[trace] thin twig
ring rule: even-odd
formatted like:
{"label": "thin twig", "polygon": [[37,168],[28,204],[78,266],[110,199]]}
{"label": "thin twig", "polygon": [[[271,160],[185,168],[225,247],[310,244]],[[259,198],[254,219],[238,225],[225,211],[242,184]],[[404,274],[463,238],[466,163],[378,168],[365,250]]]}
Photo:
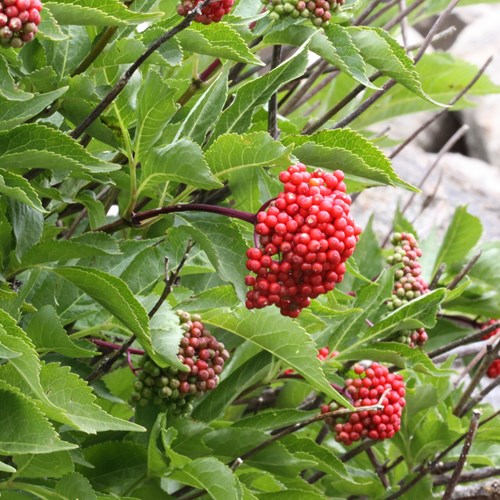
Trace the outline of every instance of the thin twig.
{"label": "thin twig", "polygon": [[[402,44],[405,49],[408,50],[408,29],[409,29],[407,17],[405,17],[401,19],[400,24],[401,32]],[[406,0],[399,0],[399,5],[401,13],[402,12],[407,8]]]}
{"label": "thin twig", "polygon": [[122,91],[140,66],[164,43],[188,27],[201,10],[214,0],[204,0],[192,9],[180,23],[165,33],[152,43],[146,50],[125,72],[120,78],[116,84],[111,90],[92,111],[69,135],[74,139],[78,139],[87,129],[107,108]]}
{"label": "thin twig", "polygon": [[438,268],[429,285],[429,289],[431,290],[435,289],[438,285],[439,281],[443,274],[446,269],[446,264],[442,263]]}
{"label": "thin twig", "polygon": [[467,406],[464,408],[463,413],[464,415],[468,413],[472,408],[478,404],[493,390],[500,385],[500,377],[497,377],[478,394],[478,395],[471,399]]}
{"label": "thin twig", "polygon": [[372,1],[358,17],[358,18],[353,21],[353,25],[357,26],[362,25],[365,20],[369,15],[369,14],[373,12],[383,0],[372,0]]}
{"label": "thin twig", "polygon": [[461,417],[465,414],[465,409],[468,405],[469,398],[474,390],[478,385],[492,362],[497,356],[500,351],[500,339],[494,347],[490,344],[486,346],[486,354],[483,358],[480,364],[466,389],[464,391],[461,398],[455,408],[453,412],[454,415]]}
{"label": "thin twig", "polygon": [[450,283],[447,287],[448,290],[453,290],[467,274],[472,268],[476,264],[482,253],[480,249],[477,254],[473,256],[471,260],[466,264],[464,265],[462,269]]}
{"label": "thin twig", "polygon": [[467,85],[452,99],[447,104],[448,107],[438,112],[425,122],[418,128],[389,154],[389,158],[392,159],[404,149],[409,144],[423,131],[442,116],[450,110],[452,106],[466,94],[477,82],[484,73],[493,60],[491,55]]}
{"label": "thin twig", "polygon": [[[460,476],[458,482],[461,483],[472,482],[476,482],[480,480],[489,478],[494,477],[500,477],[500,467],[485,467],[481,468],[466,472],[463,472]],[[433,484],[436,486],[440,486],[448,484],[450,480],[450,477],[446,475],[442,475],[440,476],[434,477]]]}
{"label": "thin twig", "polygon": [[389,2],[382,8],[376,12],[370,17],[363,20],[363,25],[373,25],[374,21],[381,17],[382,16],[392,8],[397,5],[399,4],[399,0],[392,0]]}
{"label": "thin twig", "polygon": [[427,356],[432,359],[457,347],[475,342],[482,339],[489,334],[500,327],[500,322],[496,322],[488,326],[475,333],[465,337],[463,337],[446,345],[429,352]]}
{"label": "thin twig", "polygon": [[370,460],[370,461],[374,467],[376,473],[385,489],[388,489],[390,485],[389,481],[387,477],[384,472],[383,467],[378,461],[371,447],[366,450],[367,454]]}
{"label": "thin twig", "polygon": [[481,412],[477,410],[474,410],[472,416],[468,432],[458,460],[457,465],[454,471],[442,498],[444,500],[450,500],[454,490],[457,485],[468,455],[478,427],[479,420],[481,416]]}
{"label": "thin twig", "polygon": [[[278,108],[277,93],[275,92],[271,97],[268,104],[268,133],[273,139],[278,140],[280,135],[280,132],[278,126]],[[271,71],[279,65],[281,57],[282,49],[282,45],[273,45],[273,51],[271,65]]]}
{"label": "thin twig", "polygon": [[458,347],[449,352],[443,354],[434,358],[433,361],[436,365],[444,362],[449,359],[450,356],[454,356],[458,358],[462,358],[468,356],[476,354],[484,348],[483,342],[478,342],[471,344]]}

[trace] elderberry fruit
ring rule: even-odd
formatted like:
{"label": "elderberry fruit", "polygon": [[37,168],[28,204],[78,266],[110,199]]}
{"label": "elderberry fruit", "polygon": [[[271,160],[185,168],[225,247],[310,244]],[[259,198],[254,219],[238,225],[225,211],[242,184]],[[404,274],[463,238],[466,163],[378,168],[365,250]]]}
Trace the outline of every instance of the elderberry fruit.
{"label": "elderberry fruit", "polygon": [[[394,274],[395,282],[391,297],[387,302],[387,306],[390,310],[394,310],[415,299],[428,292],[428,285],[422,277],[422,271],[419,259],[423,254],[414,235],[407,233],[395,233],[391,241],[394,247],[394,253],[386,259],[390,265],[401,264],[402,268],[397,269]],[[398,332],[400,342],[406,343],[411,347],[422,346],[427,341],[428,337],[424,328],[413,331],[408,331]]]}
{"label": "elderberry fruit", "polygon": [[40,0],[0,0],[0,44],[5,47],[20,48],[26,43],[31,41],[34,38],[41,20],[40,12],[42,9],[42,4]]}
{"label": "elderberry fruit", "polygon": [[345,263],[354,251],[361,229],[349,214],[351,199],[346,193],[344,174],[339,170],[329,174],[319,169],[311,173],[307,172],[305,165],[299,163],[280,173],[279,177],[285,189],[266,208],[258,213],[255,232],[258,237],[258,246],[247,250],[246,268],[255,275],[246,276],[245,283],[251,288],[246,297],[246,307],[250,309],[276,305],[284,316],[297,317],[303,308],[308,306],[311,300],[334,289],[335,285],[343,280],[346,269]]}
{"label": "elderberry fruit", "polygon": [[[497,358],[492,362],[488,368],[486,373],[488,377],[494,379],[500,376],[500,358]],[[486,340],[496,335],[500,332],[500,327],[487,334],[483,336],[483,340]],[[494,324],[499,321],[496,319],[491,319],[482,325],[483,328]]]}
{"label": "elderberry fruit", "polygon": [[[234,0],[222,0],[213,2],[202,8],[200,14],[196,15],[194,21],[204,24],[210,24],[213,22],[219,22],[225,15],[229,13],[234,4]],[[177,7],[177,13],[184,17],[198,5],[203,0],[183,0]]]}
{"label": "elderberry fruit", "polygon": [[344,0],[311,0],[307,1],[301,0],[262,0],[262,2],[270,13],[270,17],[275,20],[283,17],[290,16],[294,18],[308,18],[315,26],[322,27],[328,26],[332,16],[332,12],[338,9],[338,7],[344,3]]}
{"label": "elderberry fruit", "polygon": [[188,415],[192,410],[192,401],[206,392],[216,388],[219,380],[218,376],[222,371],[225,361],[229,358],[229,354],[222,343],[218,342],[204,326],[198,315],[191,315],[187,312],[177,311],[184,334],[180,342],[178,357],[180,361],[187,367],[189,371],[181,371],[174,367],[160,368],[145,354],[139,363],[142,369],[138,377],[134,382],[134,390],[130,402],[134,405],[138,404],[144,406],[150,401],[169,409],[175,414]]}
{"label": "elderberry fruit", "polygon": [[[404,398],[405,394],[405,384],[401,375],[390,373],[388,369],[378,363],[373,362],[370,366],[355,365],[354,370],[356,377],[345,381],[345,391],[352,396],[352,403],[355,408],[375,405],[379,403],[383,406],[383,410],[364,410],[348,415],[341,415],[334,417],[329,417],[325,422],[331,426],[332,431],[336,434],[335,439],[343,444],[348,445],[365,438],[380,440],[391,438],[400,430],[402,412],[406,402]],[[324,405],[320,408],[322,413],[326,413],[332,410],[331,406]]]}

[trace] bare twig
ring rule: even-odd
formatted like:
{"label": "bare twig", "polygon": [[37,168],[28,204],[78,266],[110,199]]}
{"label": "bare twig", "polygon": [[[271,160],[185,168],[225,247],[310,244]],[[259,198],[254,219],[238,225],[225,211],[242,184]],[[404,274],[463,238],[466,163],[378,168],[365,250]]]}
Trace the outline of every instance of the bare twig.
{"label": "bare twig", "polygon": [[476,396],[470,400],[470,401],[463,411],[464,415],[468,413],[472,408],[478,404],[493,390],[500,385],[500,377],[497,377]]}
{"label": "bare twig", "polygon": [[[458,483],[474,482],[493,477],[500,477],[500,467],[484,467],[466,472],[461,473]],[[448,484],[451,478],[446,475],[434,477],[433,484],[436,486],[440,486]]]}
{"label": "bare twig", "polygon": [[201,10],[214,0],[204,0],[191,10],[180,23],[165,33],[152,43],[147,49],[125,72],[120,78],[116,84],[111,90],[82,122],[71,132],[70,136],[74,139],[78,139],[87,129],[107,108],[123,90],[139,67],[164,43],[188,27]]}
{"label": "bare twig", "polygon": [[482,339],[484,337],[500,327],[500,322],[495,322],[495,323],[486,327],[475,333],[465,337],[463,337],[446,345],[429,352],[428,356],[432,359],[457,347],[475,342]]}
{"label": "bare twig", "polygon": [[370,460],[370,461],[374,467],[376,473],[385,489],[388,489],[390,485],[389,481],[383,469],[383,467],[378,461],[375,455],[375,454],[371,448],[367,448],[366,452]]}
{"label": "bare twig", "polygon": [[[274,93],[271,97],[268,104],[268,132],[271,137],[276,140],[279,139],[280,133],[278,126],[278,108],[277,93]],[[273,48],[272,60],[270,69],[272,70],[278,66],[280,62],[282,50],[282,45],[274,45]]]}
{"label": "bare twig", "polygon": [[[399,4],[399,0],[391,0],[382,8],[376,12],[370,17],[363,20],[363,25],[372,25],[376,19],[380,18],[382,16],[392,8],[397,5]],[[360,24],[359,21],[358,24]]]}
{"label": "bare twig", "polygon": [[425,122],[418,128],[406,139],[390,153],[389,158],[392,159],[398,154],[420,134],[424,130],[450,110],[451,107],[469,91],[484,73],[491,62],[493,58],[490,56],[473,78],[456,96],[447,103],[448,107],[438,112]]}
{"label": "bare twig", "polygon": [[481,412],[477,410],[474,410],[472,416],[468,432],[457,463],[456,467],[448,484],[442,499],[445,500],[450,500],[454,490],[457,485],[468,455],[477,430]]}
{"label": "bare twig", "polygon": [[444,362],[451,356],[455,356],[461,358],[475,354],[477,354],[484,346],[482,342],[477,342],[475,343],[458,347],[452,350],[434,358],[433,361],[436,365]]}
{"label": "bare twig", "polygon": [[463,266],[462,270],[461,270],[447,287],[448,290],[453,290],[467,274],[472,268],[476,264],[482,253],[480,249],[477,254],[473,256],[469,262]]}
{"label": "bare twig", "polygon": [[363,24],[363,23],[369,15],[370,14],[374,11],[383,0],[372,0],[372,1],[358,17],[358,18],[353,21],[353,25],[358,26]]}
{"label": "bare twig", "polygon": [[436,288],[439,282],[439,281],[443,274],[446,269],[446,263],[441,263],[436,272],[429,285],[429,289],[433,290],[434,289]]}
{"label": "bare twig", "polygon": [[453,500],[466,499],[472,500],[473,499],[496,499],[500,498],[500,480],[496,479],[483,483],[475,484],[470,486],[464,487],[457,487],[453,496]]}

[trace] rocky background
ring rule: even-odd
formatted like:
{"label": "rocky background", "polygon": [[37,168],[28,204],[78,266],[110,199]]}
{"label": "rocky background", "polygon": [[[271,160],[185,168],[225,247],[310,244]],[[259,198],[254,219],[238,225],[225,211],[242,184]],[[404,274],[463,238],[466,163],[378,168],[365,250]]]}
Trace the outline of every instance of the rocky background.
{"label": "rocky background", "polygon": [[[483,220],[483,241],[500,238],[500,94],[470,99],[476,101],[478,106],[461,111],[450,112],[419,135],[417,139],[394,158],[393,165],[400,176],[415,185],[419,184],[447,140],[465,123],[469,128],[465,135],[450,152],[444,155],[422,187],[423,193],[416,196],[405,214],[414,224],[421,238],[427,236],[433,227],[437,228],[439,236],[443,235],[457,206],[468,205],[468,211]],[[481,67],[491,54],[495,57],[486,72],[493,82],[500,86],[500,23],[500,6],[493,4],[459,7],[446,24],[455,27],[455,32],[450,36],[439,41],[434,48],[448,51],[458,57]],[[404,206],[412,193],[390,188],[375,188],[363,192],[354,203],[353,212],[360,224],[365,224],[370,214],[375,212],[374,229],[383,237],[387,231],[397,205]],[[410,116],[405,116],[378,125],[379,132],[390,127],[388,134],[390,138],[405,139],[434,113],[423,112]],[[419,39],[420,35],[417,31],[410,33],[411,42]],[[427,30],[422,25],[422,33]]]}

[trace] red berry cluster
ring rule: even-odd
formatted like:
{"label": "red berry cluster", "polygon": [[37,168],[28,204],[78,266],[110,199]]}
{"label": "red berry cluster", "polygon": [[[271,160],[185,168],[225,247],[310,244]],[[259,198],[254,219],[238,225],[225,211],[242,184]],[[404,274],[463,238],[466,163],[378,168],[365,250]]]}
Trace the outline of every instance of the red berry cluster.
{"label": "red berry cluster", "polygon": [[345,2],[342,0],[311,0],[307,1],[301,0],[262,0],[262,2],[270,12],[270,17],[276,20],[282,17],[289,16],[296,18],[309,18],[314,25],[323,27],[328,25],[332,16],[332,12]]}
{"label": "red berry cluster", "polygon": [[[326,420],[331,426],[336,435],[335,439],[347,445],[366,437],[375,440],[381,440],[393,437],[396,432],[400,430],[402,412],[406,402],[404,398],[405,394],[405,384],[401,375],[389,373],[387,368],[374,362],[367,368],[360,365],[355,365],[354,370],[358,377],[346,380],[345,385],[345,391],[351,395],[354,408],[370,406],[378,403],[384,393],[389,390],[381,402],[385,409],[373,411],[364,410],[345,416],[331,417]],[[325,404],[321,409],[322,413],[330,412],[332,408]]]}
{"label": "red berry cluster", "polygon": [[[491,364],[488,368],[486,373],[488,377],[493,379],[500,376],[500,358],[496,358]],[[500,328],[497,328],[488,334],[484,335],[482,340],[486,340],[496,335],[500,332]],[[496,319],[491,319],[484,324],[483,327],[486,327],[500,321]]]}
{"label": "red berry cluster", "polygon": [[361,230],[349,214],[351,199],[345,192],[344,173],[338,170],[331,174],[318,169],[312,173],[307,172],[305,165],[299,163],[280,173],[279,177],[285,188],[266,208],[258,213],[255,231],[259,238],[260,248],[255,247],[248,250],[246,268],[257,276],[247,276],[245,282],[251,289],[247,294],[246,307],[250,309],[276,305],[284,316],[297,317],[302,309],[310,304],[310,300],[330,291],[342,280],[346,269],[345,262],[353,253]]}
{"label": "red berry cluster", "polygon": [[134,383],[135,392],[132,394],[131,401],[145,406],[151,398],[156,405],[166,403],[167,407],[177,414],[186,414],[191,412],[191,402],[194,397],[201,397],[205,392],[215,389],[218,384],[218,376],[222,371],[225,361],[229,358],[229,354],[222,343],[218,342],[204,326],[198,315],[191,315],[182,311],[178,311],[184,334],[180,342],[178,357],[181,362],[188,367],[189,371],[184,372],[172,367],[159,368],[146,354],[141,361],[142,370],[138,378]]}
{"label": "red berry cluster", "polygon": [[[195,21],[204,24],[210,24],[213,22],[219,22],[225,15],[229,13],[234,4],[234,0],[223,0],[219,1],[214,1],[203,7],[200,14],[195,17]],[[177,7],[178,14],[184,17],[198,5],[203,0],[183,0]]]}
{"label": "red berry cluster", "polygon": [[[328,347],[324,347],[320,349],[319,349],[317,357],[320,361],[325,361],[334,357],[338,355],[340,353],[337,351],[332,351],[331,353]],[[291,375],[295,373],[293,369],[288,369],[284,371],[285,376],[286,375]]]}
{"label": "red berry cluster", "polygon": [[24,44],[33,40],[41,20],[40,12],[42,9],[42,4],[40,0],[0,0],[0,43],[4,46],[9,46],[15,48],[21,48]]}
{"label": "red berry cluster", "polygon": [[[422,271],[419,259],[423,254],[414,235],[407,233],[395,233],[391,240],[394,247],[394,254],[387,258],[387,262],[391,265],[401,263],[404,267],[395,271],[395,283],[391,297],[387,303],[387,307],[391,310],[396,309],[416,298],[428,292],[428,285],[422,277]],[[410,347],[421,346],[429,339],[424,328],[414,331],[405,331],[397,333],[401,336],[401,341],[410,345]]]}

